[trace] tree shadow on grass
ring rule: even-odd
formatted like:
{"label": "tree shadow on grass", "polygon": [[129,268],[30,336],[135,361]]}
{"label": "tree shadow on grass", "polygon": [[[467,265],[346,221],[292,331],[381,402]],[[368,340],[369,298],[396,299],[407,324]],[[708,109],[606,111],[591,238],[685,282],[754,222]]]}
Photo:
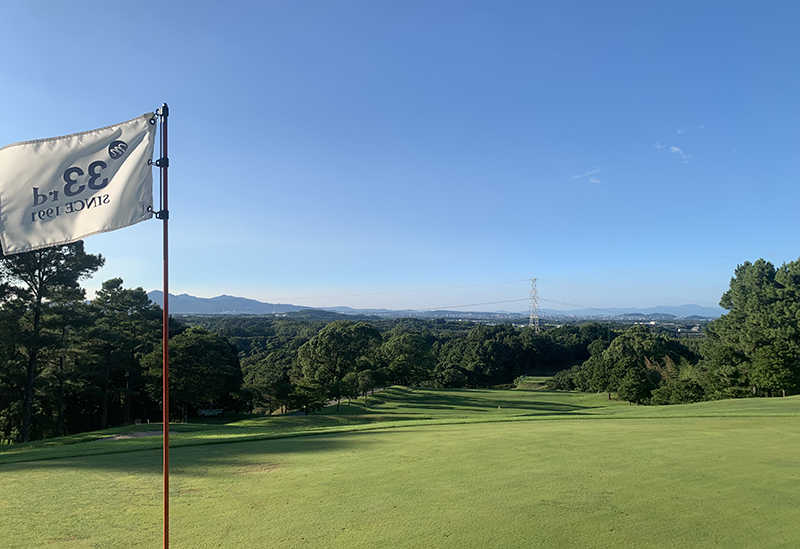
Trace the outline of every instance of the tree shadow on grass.
{"label": "tree shadow on grass", "polygon": [[[508,402],[499,400],[496,407],[485,407],[471,406],[464,404],[445,407],[437,405],[424,405],[424,404],[409,406],[409,408],[416,409],[423,411],[445,411],[482,414],[496,414],[499,410],[508,416],[552,415],[572,414],[576,414],[582,411],[593,409],[589,407],[561,404],[550,404],[519,406],[512,402]],[[402,409],[406,406],[398,406]],[[530,412],[535,410],[535,414]]]}
{"label": "tree shadow on grass", "polygon": [[512,411],[519,410],[520,412],[535,411],[542,413],[564,413],[592,409],[594,406],[589,406],[548,401],[539,398],[532,400],[513,399],[501,397],[495,392],[491,393],[491,398],[467,396],[463,392],[452,394],[442,393],[432,394],[421,392],[416,392],[403,395],[403,401],[392,404],[401,409],[444,410],[459,410],[481,412],[489,412],[496,411],[499,406],[501,410]]}
{"label": "tree shadow on grass", "polygon": [[[465,417],[495,419],[517,417],[559,415],[584,415],[597,407],[550,401],[544,393],[532,398],[504,391],[474,389],[464,390],[433,390],[393,387],[377,394],[371,408],[362,408],[360,413],[337,414],[330,409],[307,416],[281,416],[260,421],[254,418],[225,425],[175,425],[170,427],[172,452],[182,448],[228,444],[242,444],[260,439],[276,440],[280,438],[311,435],[322,436],[325,429],[358,429],[371,424],[434,419],[447,420],[448,416],[460,420]],[[64,459],[77,460],[94,455],[100,458],[95,463],[103,463],[103,457],[114,466],[125,462],[126,457],[139,453],[154,452],[160,456],[160,436],[122,440],[93,440],[80,443],[81,438],[75,439],[76,445],[59,442],[42,443],[41,447],[21,448],[17,451],[0,455],[0,474],[6,466],[1,463],[25,462],[30,463],[40,459],[45,464]],[[119,430],[127,432],[133,427]]]}
{"label": "tree shadow on grass", "polygon": [[[369,433],[347,432],[298,437],[170,448],[170,477],[190,476],[206,476],[212,468],[225,474],[258,470],[268,471],[280,467],[280,463],[293,454],[310,452],[316,453],[333,451],[370,444]],[[159,448],[150,450],[59,458],[45,460],[13,463],[0,465],[0,483],[5,475],[54,473],[59,470],[64,470],[133,475],[147,475],[155,478],[163,476],[163,451]],[[259,460],[253,460],[252,456],[258,456]],[[233,471],[225,471],[230,466]]]}
{"label": "tree shadow on grass", "polygon": [[396,413],[411,415],[420,414],[428,415],[432,411],[463,413],[496,413],[499,406],[504,413],[514,415],[516,411],[527,413],[534,411],[543,414],[560,414],[597,408],[596,406],[575,404],[563,402],[564,396],[560,395],[559,401],[550,400],[545,393],[524,394],[520,392],[514,393],[507,391],[476,389],[414,389],[403,387],[391,387],[370,397],[368,408],[358,403],[351,405],[342,403],[338,412],[332,407],[313,413],[315,417],[332,417],[354,415],[365,417],[372,415],[382,415],[381,420],[391,419],[392,415]]}

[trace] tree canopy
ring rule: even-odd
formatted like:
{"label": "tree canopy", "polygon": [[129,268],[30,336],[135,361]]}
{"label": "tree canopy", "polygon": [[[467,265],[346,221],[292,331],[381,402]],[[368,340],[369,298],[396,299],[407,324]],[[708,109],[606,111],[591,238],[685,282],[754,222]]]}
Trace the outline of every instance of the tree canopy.
{"label": "tree canopy", "polygon": [[21,439],[26,442],[31,438],[31,427],[34,398],[34,387],[40,368],[40,353],[48,346],[45,316],[49,309],[59,304],[74,304],[84,299],[85,293],[78,283],[98,270],[104,263],[102,256],[85,253],[82,240],[71,244],[16,254],[0,256],[0,279],[4,283],[3,294],[9,302],[9,310],[20,312],[18,329],[14,335],[25,367],[24,397],[22,409]]}
{"label": "tree canopy", "polygon": [[[205,404],[218,403],[229,408],[232,404],[233,394],[242,386],[242,377],[237,350],[222,336],[199,327],[191,327],[169,339],[169,382],[170,410],[181,410],[183,419],[187,417],[190,409]],[[149,385],[151,397],[157,401],[161,401],[162,373],[162,348],[159,343],[154,350],[143,358],[143,364],[151,381]]]}
{"label": "tree canopy", "polygon": [[703,358],[701,365],[712,396],[718,398],[741,396],[748,390],[754,394],[796,393],[800,388],[800,260],[787,263],[776,269],[770,262],[760,259],[753,263],[747,262],[737,266],[729,288],[722,296],[720,306],[730,311],[710,324],[702,348]]}

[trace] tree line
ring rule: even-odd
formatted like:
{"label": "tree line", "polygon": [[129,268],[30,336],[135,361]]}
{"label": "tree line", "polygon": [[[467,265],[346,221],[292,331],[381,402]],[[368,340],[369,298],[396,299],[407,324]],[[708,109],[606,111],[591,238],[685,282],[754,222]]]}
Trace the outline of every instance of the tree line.
{"label": "tree line", "polygon": [[[355,398],[383,385],[396,384],[444,388],[505,386],[524,375],[556,374],[548,384],[550,389],[596,391],[640,404],[665,404],[744,396],[800,393],[800,266],[797,261],[777,268],[763,260],[740,265],[720,303],[730,312],[709,324],[703,340],[678,340],[639,325],[630,327],[596,323],[545,327],[540,334],[528,327],[417,319],[319,321],[269,316],[190,316],[170,320],[170,390],[172,419],[185,419],[202,406],[215,403],[230,411],[272,413],[280,408],[313,411],[332,401]],[[125,288],[120,277],[106,281],[90,302],[79,284],[103,266],[103,257],[85,253],[82,242],[0,258],[0,437],[6,441],[25,441],[133,423],[135,419],[161,421],[161,310],[141,288]]]}
{"label": "tree line", "polygon": [[634,326],[612,341],[596,341],[589,346],[590,358],[583,363],[558,373],[549,383],[549,388],[588,391],[606,391],[628,401],[649,404],[670,404],[752,396],[783,396],[800,393],[800,260],[777,267],[762,258],[753,263],[746,262],[737,267],[728,289],[721,297],[720,306],[729,311],[706,326],[704,339],[679,342],[653,332],[642,326]]}
{"label": "tree line", "polygon": [[[4,442],[22,442],[132,423],[136,419],[161,418],[161,353],[162,309],[150,301],[143,289],[124,288],[122,279],[114,278],[103,283],[92,301],[88,301],[80,282],[95,273],[105,262],[102,256],[85,253],[83,241],[67,245],[0,257],[0,438]],[[178,416],[205,400],[227,399],[232,404],[242,379],[237,350],[224,336],[171,321],[171,401]]]}
{"label": "tree line", "polygon": [[531,328],[521,328],[507,324],[491,326],[482,324],[408,319],[369,322],[341,320],[327,323],[312,335],[299,329],[295,338],[286,336],[292,322],[281,320],[233,318],[222,319],[193,319],[212,329],[231,329],[240,334],[258,324],[260,335],[250,338],[241,335],[250,351],[241,361],[244,380],[242,391],[251,408],[271,412],[279,408],[315,410],[329,402],[355,398],[379,386],[394,384],[443,388],[496,386],[510,383],[524,374],[553,372],[588,358],[588,345],[598,337],[610,338],[613,331],[609,326],[590,324],[553,328],[538,334]]}

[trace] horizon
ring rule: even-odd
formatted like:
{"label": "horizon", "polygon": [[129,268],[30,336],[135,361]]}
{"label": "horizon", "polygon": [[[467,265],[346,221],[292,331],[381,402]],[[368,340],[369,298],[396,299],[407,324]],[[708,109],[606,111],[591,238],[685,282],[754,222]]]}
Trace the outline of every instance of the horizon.
{"label": "horizon", "polygon": [[[538,278],[539,308],[646,308],[660,304],[717,306],[738,264],[764,258],[777,265],[800,258],[795,225],[800,165],[800,72],[793,52],[800,50],[800,5],[677,1],[656,5],[629,0],[565,3],[542,1],[345,2],[196,2],[191,5],[144,0],[136,3],[14,3],[5,7],[3,75],[0,99],[6,107],[0,145],[85,131],[124,121],[168,103],[170,107],[170,288],[195,296],[235,294],[270,303],[302,301],[310,306],[416,310],[467,307],[527,307],[531,278]],[[109,278],[122,277],[125,287],[161,287],[161,223],[152,221],[85,239],[87,252],[104,255],[107,264],[85,284],[90,296]],[[63,41],[64,29],[97,29],[72,33]]]}
{"label": "horizon", "polygon": [[[418,313],[431,312],[472,313],[505,314],[528,316],[530,310],[487,309],[468,309],[462,310],[454,308],[446,309],[418,309],[356,308],[345,305],[338,305],[317,307],[294,303],[284,302],[276,303],[257,300],[248,297],[225,294],[209,297],[204,297],[183,293],[176,294],[170,291],[171,298],[189,297],[195,299],[207,301],[223,298],[240,299],[267,305],[289,306],[307,309],[317,309],[334,311],[344,309],[361,312],[411,312]],[[590,311],[597,311],[596,316],[612,316],[622,314],[635,314],[641,311],[654,311],[649,314],[665,314],[659,311],[685,308],[708,309],[715,309],[718,314],[710,316],[718,316],[726,313],[722,307],[708,307],[696,304],[682,304],[680,305],[659,305],[647,307],[617,307],[599,308],[553,309],[545,307],[540,307],[540,315],[546,316],[563,314],[568,315],[578,313],[582,316],[586,315]],[[163,295],[163,291],[159,289],[146,291],[148,296],[155,294]],[[697,316],[696,311],[686,316]],[[179,314],[192,314],[190,313],[175,313]]]}

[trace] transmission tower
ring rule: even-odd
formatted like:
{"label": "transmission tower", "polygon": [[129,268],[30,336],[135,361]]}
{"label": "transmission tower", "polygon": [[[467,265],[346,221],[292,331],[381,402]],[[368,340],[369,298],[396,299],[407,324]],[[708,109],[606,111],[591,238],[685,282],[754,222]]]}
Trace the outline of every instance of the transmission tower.
{"label": "transmission tower", "polygon": [[536,334],[540,333],[539,322],[539,309],[538,300],[537,281],[536,277],[531,279],[530,304],[530,313],[529,326],[533,326]]}

